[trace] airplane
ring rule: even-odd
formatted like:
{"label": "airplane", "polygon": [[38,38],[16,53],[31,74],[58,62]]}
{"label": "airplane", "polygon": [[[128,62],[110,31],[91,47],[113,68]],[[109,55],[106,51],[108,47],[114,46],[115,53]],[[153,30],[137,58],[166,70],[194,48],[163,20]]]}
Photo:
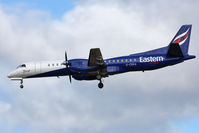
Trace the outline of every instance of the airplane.
{"label": "airplane", "polygon": [[105,78],[117,74],[133,71],[146,71],[158,69],[169,66],[175,65],[191,59],[195,58],[196,56],[188,54],[188,51],[191,33],[192,25],[183,25],[181,27],[168,46],[163,47],[145,52],[135,54],[131,54],[127,56],[115,57],[116,58],[103,59],[101,52],[99,48],[94,48],[90,49],[89,58],[87,59],[74,59],[68,60],[66,51],[65,54],[65,60],[54,61],[34,62],[24,63],[18,66],[17,69],[8,74],[8,78],[12,80],[17,80],[21,81],[20,84],[20,88],[23,88],[23,79],[32,78],[50,77],[57,76],[55,77],[64,76],[69,76],[69,80],[71,84],[72,78],[79,80],[99,80],[98,88],[103,88],[102,78]]}

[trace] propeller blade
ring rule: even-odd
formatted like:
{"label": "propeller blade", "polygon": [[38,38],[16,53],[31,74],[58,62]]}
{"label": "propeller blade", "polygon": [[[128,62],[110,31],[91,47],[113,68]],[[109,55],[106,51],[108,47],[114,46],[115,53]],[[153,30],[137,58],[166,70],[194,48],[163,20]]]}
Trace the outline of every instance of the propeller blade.
{"label": "propeller blade", "polygon": [[68,61],[67,56],[67,52],[65,50],[65,61],[67,62]]}
{"label": "propeller blade", "polygon": [[69,76],[70,83],[72,83],[72,78],[70,73]]}
{"label": "propeller blade", "polygon": [[69,76],[68,74],[69,78],[71,84],[72,81],[72,78],[71,73],[69,67],[67,55],[67,52],[65,50],[65,60],[64,65],[66,65],[66,67],[69,71]]}

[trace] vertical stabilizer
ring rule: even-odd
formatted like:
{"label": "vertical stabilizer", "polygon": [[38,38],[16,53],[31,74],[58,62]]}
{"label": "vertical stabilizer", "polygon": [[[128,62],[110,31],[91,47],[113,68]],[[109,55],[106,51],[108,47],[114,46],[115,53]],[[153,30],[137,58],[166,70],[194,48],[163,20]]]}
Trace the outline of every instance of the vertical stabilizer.
{"label": "vertical stabilizer", "polygon": [[169,50],[168,48],[167,56],[176,57],[182,57],[188,55],[189,44],[191,33],[192,25],[183,25],[177,33],[169,45]]}

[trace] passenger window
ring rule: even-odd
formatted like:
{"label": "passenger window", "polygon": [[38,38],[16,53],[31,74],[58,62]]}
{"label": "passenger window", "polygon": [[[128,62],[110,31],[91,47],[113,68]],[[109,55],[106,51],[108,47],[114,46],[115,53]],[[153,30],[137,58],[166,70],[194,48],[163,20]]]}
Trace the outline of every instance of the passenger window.
{"label": "passenger window", "polygon": [[59,65],[57,62],[57,67]]}
{"label": "passenger window", "polygon": [[54,66],[54,64],[51,65]]}
{"label": "passenger window", "polygon": [[119,63],[119,60],[116,61]]}
{"label": "passenger window", "polygon": [[47,65],[50,67],[50,64]]}
{"label": "passenger window", "polygon": [[130,62],[132,62],[132,59],[130,59]]}
{"label": "passenger window", "polygon": [[123,62],[123,59],[120,61]]}
{"label": "passenger window", "polygon": [[115,62],[115,60],[112,61]]}
{"label": "passenger window", "polygon": [[125,62],[128,62],[128,59],[125,59]]}

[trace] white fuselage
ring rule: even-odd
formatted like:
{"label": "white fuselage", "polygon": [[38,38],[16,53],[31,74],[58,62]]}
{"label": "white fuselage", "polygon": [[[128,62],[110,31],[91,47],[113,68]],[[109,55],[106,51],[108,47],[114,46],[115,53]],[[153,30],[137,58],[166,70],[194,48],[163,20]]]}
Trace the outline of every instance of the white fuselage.
{"label": "white fuselage", "polygon": [[30,77],[35,75],[39,75],[39,74],[48,72],[57,70],[62,69],[63,69],[67,66],[63,65],[62,66],[63,61],[45,61],[41,62],[33,62],[25,63],[17,67],[17,69],[11,72],[8,76],[9,78],[14,79],[18,79]]}

